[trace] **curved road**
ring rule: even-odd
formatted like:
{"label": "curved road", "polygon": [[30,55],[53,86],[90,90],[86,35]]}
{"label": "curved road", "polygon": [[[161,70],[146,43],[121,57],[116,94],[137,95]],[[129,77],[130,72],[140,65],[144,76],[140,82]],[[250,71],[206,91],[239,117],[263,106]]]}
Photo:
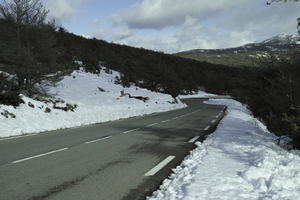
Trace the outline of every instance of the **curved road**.
{"label": "curved road", "polygon": [[213,130],[224,115],[225,107],[203,104],[201,99],[189,99],[184,101],[189,105],[185,109],[149,115],[77,128],[42,133],[25,137],[0,139],[0,200],[41,200],[45,199],[58,200],[131,200],[144,199],[159,187],[162,181],[171,173],[171,169],[179,165],[185,156],[195,147],[194,143],[205,138]]}

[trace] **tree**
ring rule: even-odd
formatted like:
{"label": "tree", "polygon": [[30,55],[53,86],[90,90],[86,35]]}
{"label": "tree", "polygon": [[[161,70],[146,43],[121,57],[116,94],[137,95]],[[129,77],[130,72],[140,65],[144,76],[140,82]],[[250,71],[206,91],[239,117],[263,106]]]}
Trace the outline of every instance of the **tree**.
{"label": "tree", "polygon": [[13,20],[17,25],[41,25],[45,22],[48,12],[44,7],[40,0],[4,0],[2,4],[0,6],[0,16],[1,18]]}
{"label": "tree", "polygon": [[40,80],[42,71],[50,68],[55,65],[55,54],[54,45],[55,43],[53,35],[54,29],[50,24],[46,24],[46,19],[48,12],[44,7],[40,0],[4,0],[0,5],[0,19],[4,21],[8,24],[5,28],[7,33],[6,35],[1,35],[0,38],[1,43],[5,43],[8,48],[0,52],[0,59],[2,57],[1,53],[7,55],[11,58],[11,64],[9,65],[10,71],[16,74],[20,89],[29,91],[33,89],[34,84]]}

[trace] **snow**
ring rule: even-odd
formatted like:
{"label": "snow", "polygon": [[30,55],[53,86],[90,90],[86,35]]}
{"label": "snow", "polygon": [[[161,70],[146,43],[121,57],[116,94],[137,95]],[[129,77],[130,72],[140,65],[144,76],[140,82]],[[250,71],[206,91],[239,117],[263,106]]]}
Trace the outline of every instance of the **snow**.
{"label": "snow", "polygon": [[217,95],[209,93],[199,90],[197,93],[189,95],[179,95],[180,100],[181,99],[196,98],[212,98],[217,97]]}
{"label": "snow", "polygon": [[220,104],[228,106],[227,114],[213,134],[209,135],[207,139],[202,143],[198,142],[197,147],[182,163],[167,180],[165,180],[158,191],[154,192],[153,196],[148,198],[148,200],[177,200],[181,199],[186,200],[215,200],[219,199],[226,200],[300,200],[300,155],[299,151],[288,151],[283,149],[275,144],[277,137],[273,134],[269,132],[263,124],[252,116],[250,111],[243,105],[237,101],[226,99],[214,99],[206,102],[210,104]]}
{"label": "snow", "polygon": [[[25,103],[16,108],[10,106],[0,105],[0,113],[8,112],[16,115],[16,118],[0,116],[0,137],[6,137],[32,133],[37,133],[45,131],[74,127],[103,122],[158,112],[162,112],[186,107],[186,105],[180,102],[172,105],[173,99],[170,95],[152,92],[148,90],[132,86],[124,89],[121,85],[115,84],[116,77],[120,76],[119,72],[114,71],[110,74],[105,73],[102,69],[100,75],[97,75],[78,70],[69,75],[64,77],[58,84],[46,89],[57,99],[61,99],[66,103],[59,103],[55,106],[65,107],[67,103],[75,105],[76,103],[77,107],[73,112],[68,112],[58,109],[53,109],[54,104],[50,102],[47,103],[34,100],[25,96],[21,96]],[[149,101],[145,102],[135,99],[127,97],[129,96],[120,97],[122,90],[134,96],[138,96],[149,97]],[[46,107],[50,109],[50,113],[45,112]],[[29,102],[34,105],[34,108],[28,106]]]}
{"label": "snow", "polygon": [[262,43],[276,43],[280,45],[291,44],[297,44],[298,41],[299,43],[300,37],[299,35],[298,35],[278,34],[280,35],[278,35],[273,37],[269,39],[263,41]]}
{"label": "snow", "polygon": [[256,53],[256,55],[249,55],[249,57],[256,58],[270,58],[270,54],[265,52],[260,52],[262,53]]}

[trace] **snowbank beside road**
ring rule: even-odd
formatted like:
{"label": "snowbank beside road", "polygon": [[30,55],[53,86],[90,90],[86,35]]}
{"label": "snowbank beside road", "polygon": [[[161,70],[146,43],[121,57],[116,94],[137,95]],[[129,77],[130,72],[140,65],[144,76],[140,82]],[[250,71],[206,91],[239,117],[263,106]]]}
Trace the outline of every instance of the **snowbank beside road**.
{"label": "snowbank beside road", "polygon": [[218,97],[218,95],[213,94],[202,91],[199,90],[197,93],[189,95],[179,95],[180,100],[181,99],[196,98],[211,98]]}
{"label": "snowbank beside road", "polygon": [[210,93],[209,93],[199,90],[198,92],[193,94],[187,95],[179,95],[179,98],[182,99],[197,98],[210,98],[215,99],[213,98],[218,99],[231,99],[231,97],[226,95],[218,95]]}
{"label": "snowbank beside road", "polygon": [[[60,109],[53,109],[54,105],[50,102],[46,102],[36,101],[27,97],[22,97],[26,104],[22,104],[17,108],[10,106],[0,105],[0,113],[4,113],[0,117],[0,137],[14,136],[29,133],[34,133],[51,130],[74,127],[124,118],[143,115],[158,112],[162,112],[182,108],[186,106],[184,103],[172,104],[173,98],[169,95],[152,92],[148,90],[132,86],[124,89],[121,85],[115,84],[116,78],[121,75],[117,72],[113,71],[109,75],[102,70],[99,76],[79,70],[74,72],[70,75],[65,77],[54,87],[48,88],[51,94],[57,98],[62,99],[66,103],[59,103],[55,106],[65,107],[67,103],[78,105],[74,112],[70,111],[66,112]],[[126,93],[128,93],[133,96],[140,96],[147,97],[150,99],[146,102],[126,96],[120,97],[122,89]]]}
{"label": "snowbank beside road", "polygon": [[295,200],[300,199],[300,161],[299,152],[289,152],[281,148],[274,143],[276,136],[268,132],[265,126],[251,115],[250,111],[238,102],[233,100],[222,100],[210,100],[206,103],[228,105],[228,114],[221,122],[216,131],[212,134],[202,143],[197,143],[197,148],[185,159],[181,165],[174,170],[174,174],[170,176],[154,194],[148,200],[177,200],[181,199],[186,200],[214,200],[216,199],[229,200]]}

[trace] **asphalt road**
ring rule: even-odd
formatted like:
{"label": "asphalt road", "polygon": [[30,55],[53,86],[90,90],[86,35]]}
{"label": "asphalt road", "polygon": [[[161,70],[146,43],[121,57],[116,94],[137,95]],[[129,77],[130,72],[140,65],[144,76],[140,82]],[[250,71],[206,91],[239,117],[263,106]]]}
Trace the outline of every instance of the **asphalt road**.
{"label": "asphalt road", "polygon": [[185,156],[189,154],[189,151],[195,148],[195,142],[201,140],[214,129],[223,116],[225,107],[205,104],[199,99],[189,99],[184,101],[189,105],[185,109],[115,121],[77,128],[42,133],[25,137],[0,139],[0,200],[40,200],[44,199],[59,200],[131,200],[144,199],[157,189],[163,180],[171,173],[171,169],[179,165]]}

